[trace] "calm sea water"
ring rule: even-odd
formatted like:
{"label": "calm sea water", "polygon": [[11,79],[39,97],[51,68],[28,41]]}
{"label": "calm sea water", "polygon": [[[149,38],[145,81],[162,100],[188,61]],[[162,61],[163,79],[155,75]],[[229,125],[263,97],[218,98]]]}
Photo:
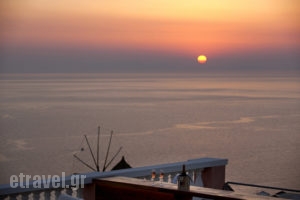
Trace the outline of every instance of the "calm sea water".
{"label": "calm sea water", "polygon": [[[0,75],[0,183],[8,183],[12,174],[42,174],[46,175],[90,171],[73,157],[74,153],[92,165],[92,159],[87,150],[83,135],[87,135],[94,149],[97,132],[97,127],[101,125],[100,156],[102,165],[108,143],[110,131],[114,130],[110,159],[122,145],[123,149],[110,168],[124,155],[126,159],[133,167],[188,160],[193,158],[208,157],[229,158],[229,163],[226,169],[226,180],[290,188],[300,189],[300,80],[298,75],[278,74],[207,74],[76,74]],[[82,146],[86,151],[80,151]]]}

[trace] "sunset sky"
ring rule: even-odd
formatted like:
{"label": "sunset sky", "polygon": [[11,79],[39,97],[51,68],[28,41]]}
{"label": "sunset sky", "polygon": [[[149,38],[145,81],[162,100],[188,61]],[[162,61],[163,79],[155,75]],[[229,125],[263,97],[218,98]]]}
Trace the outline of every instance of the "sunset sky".
{"label": "sunset sky", "polygon": [[0,8],[0,72],[98,72],[130,70],[147,71],[165,69],[166,71],[190,69],[199,66],[196,60],[198,55],[204,54],[208,57],[208,61],[205,65],[214,68],[235,68],[244,69],[264,67],[269,69],[276,68],[299,69],[300,35],[300,27],[298,19],[300,19],[300,0],[251,0],[247,1],[233,0],[222,1],[212,0],[207,1],[197,0],[182,1],[160,0],[131,0],[123,1],[117,0],[103,1],[61,0],[57,1],[49,0],[1,0]]}

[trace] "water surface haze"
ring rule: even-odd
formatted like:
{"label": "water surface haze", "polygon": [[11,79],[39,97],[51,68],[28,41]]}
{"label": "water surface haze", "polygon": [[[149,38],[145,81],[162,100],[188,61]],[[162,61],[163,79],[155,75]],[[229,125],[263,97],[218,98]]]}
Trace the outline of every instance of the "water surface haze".
{"label": "water surface haze", "polygon": [[285,73],[263,74],[251,73],[247,74],[237,73],[159,74],[145,74],[117,73],[113,74],[0,74],[0,183],[9,183],[9,177],[14,174],[55,174],[91,171],[73,158],[73,154],[77,152],[83,159],[92,164],[92,159],[87,152],[79,152],[84,144],[82,135],[87,134],[95,150],[95,141],[97,134],[97,127],[101,125],[100,158],[103,165],[110,132],[114,131],[110,157],[122,146],[122,151],[111,167],[124,155],[127,161],[134,167],[179,161],[203,157],[229,158],[229,163],[226,168],[226,180],[290,188],[300,189],[299,159],[300,155],[300,85],[299,75]]}

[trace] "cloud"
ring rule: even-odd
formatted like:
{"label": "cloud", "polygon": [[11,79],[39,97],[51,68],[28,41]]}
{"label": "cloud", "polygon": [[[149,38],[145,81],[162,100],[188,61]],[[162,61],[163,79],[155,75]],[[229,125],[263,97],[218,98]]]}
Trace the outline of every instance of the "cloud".
{"label": "cloud", "polygon": [[3,154],[0,153],[0,162],[5,162],[10,160],[8,157]]}
{"label": "cloud", "polygon": [[4,114],[0,117],[3,119],[15,119],[15,117],[9,114]]}
{"label": "cloud", "polygon": [[280,116],[272,115],[273,116],[268,115],[269,116],[246,117],[240,117],[239,119],[235,120],[216,121],[204,122],[191,123],[181,124],[176,124],[175,126],[176,128],[187,129],[216,129],[223,128],[221,129],[228,128],[229,128],[228,125],[243,124],[247,124],[252,123],[258,120],[259,119],[264,119],[277,118]]}
{"label": "cloud", "polygon": [[9,147],[10,146],[13,147],[11,148],[19,151],[27,150],[31,150],[34,148],[30,146],[28,146],[28,143],[23,139],[19,139],[13,140],[9,139],[7,143]]}

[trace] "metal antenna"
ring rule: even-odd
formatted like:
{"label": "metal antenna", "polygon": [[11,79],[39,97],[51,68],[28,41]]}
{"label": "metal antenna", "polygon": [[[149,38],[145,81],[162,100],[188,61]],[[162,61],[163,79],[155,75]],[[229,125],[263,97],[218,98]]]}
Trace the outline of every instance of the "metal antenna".
{"label": "metal antenna", "polygon": [[97,171],[95,169],[88,164],[83,161],[75,154],[73,156],[83,164],[94,171]]}
{"label": "metal antenna", "polygon": [[105,171],[106,167],[105,168],[107,160],[110,148],[112,138],[113,132],[112,130],[111,133],[108,147],[106,154],[105,161],[103,166],[103,170],[101,171]]}
{"label": "metal antenna", "polygon": [[[98,126],[97,144],[97,156],[96,160],[95,157],[91,148],[90,144],[88,140],[87,135],[84,135],[86,141],[89,148],[90,153],[92,156],[94,163],[96,167],[96,169],[84,161],[79,158],[76,154],[76,153],[72,155],[76,158],[76,159],[86,166],[94,171],[96,171],[100,172],[99,165],[99,158],[100,154],[99,150],[100,140],[100,126]],[[108,163],[107,163],[110,150],[112,140],[113,132],[112,130],[111,132],[108,147],[106,153],[105,160],[102,171],[104,172],[112,162],[117,156],[120,152],[123,147],[120,147],[117,152]],[[83,148],[81,148],[81,151],[83,151]],[[83,138],[82,143],[84,140]]]}
{"label": "metal antenna", "polygon": [[100,131],[100,126],[98,126],[98,130],[97,141],[97,164],[96,165],[98,173],[100,171],[99,168],[99,145]]}
{"label": "metal antenna", "polygon": [[112,162],[120,152],[122,148],[121,146],[118,151],[113,157],[110,161],[105,167],[103,171],[107,170],[106,169]]}
{"label": "metal antenna", "polygon": [[[84,135],[89,148],[91,155],[92,155],[95,166],[97,167],[97,165],[94,155],[92,151],[88,140],[86,135]],[[94,171],[96,171],[95,169]]]}

